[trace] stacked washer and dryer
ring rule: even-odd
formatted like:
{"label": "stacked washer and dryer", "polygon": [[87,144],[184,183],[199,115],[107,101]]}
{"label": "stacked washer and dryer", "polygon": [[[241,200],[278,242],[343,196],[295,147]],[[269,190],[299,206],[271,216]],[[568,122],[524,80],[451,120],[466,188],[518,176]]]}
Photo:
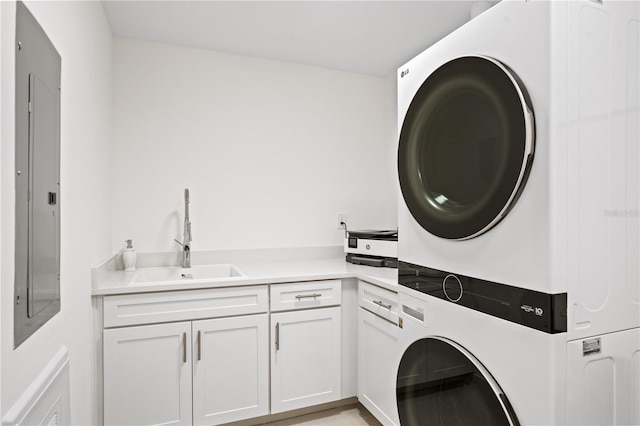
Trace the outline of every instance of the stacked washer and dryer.
{"label": "stacked washer and dryer", "polygon": [[461,424],[640,424],[640,173],[640,33],[639,2],[633,1],[585,0],[568,1],[504,0],[398,69],[398,172],[401,191],[398,222],[399,292],[401,324],[396,391],[399,421],[402,425]]}

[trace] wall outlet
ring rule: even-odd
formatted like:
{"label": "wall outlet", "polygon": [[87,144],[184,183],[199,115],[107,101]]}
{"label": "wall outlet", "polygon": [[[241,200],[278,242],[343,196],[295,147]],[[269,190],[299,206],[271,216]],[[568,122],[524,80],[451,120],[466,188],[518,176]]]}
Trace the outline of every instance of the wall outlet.
{"label": "wall outlet", "polygon": [[337,216],[337,229],[344,229],[346,228],[347,218],[347,214],[345,213],[338,213]]}

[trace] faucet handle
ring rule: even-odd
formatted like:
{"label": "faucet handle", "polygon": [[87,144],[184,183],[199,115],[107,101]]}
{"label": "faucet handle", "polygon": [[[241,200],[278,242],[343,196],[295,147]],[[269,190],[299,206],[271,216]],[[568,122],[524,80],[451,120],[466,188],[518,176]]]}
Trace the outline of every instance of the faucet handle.
{"label": "faucet handle", "polygon": [[181,246],[184,247],[184,246],[181,242],[174,238],[174,241]]}

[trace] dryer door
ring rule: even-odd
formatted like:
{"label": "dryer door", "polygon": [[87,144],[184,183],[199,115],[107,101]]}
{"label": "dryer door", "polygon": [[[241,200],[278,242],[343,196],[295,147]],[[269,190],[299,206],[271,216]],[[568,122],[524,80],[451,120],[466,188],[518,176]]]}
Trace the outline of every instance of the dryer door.
{"label": "dryer door", "polygon": [[443,238],[461,240],[472,238],[486,232],[504,217],[516,201],[526,181],[533,157],[534,145],[534,132],[533,117],[524,91],[513,73],[495,59],[479,56],[468,56],[455,59],[441,66],[428,77],[416,93],[408,109],[402,124],[398,152],[398,170],[401,189],[407,207],[417,222],[430,233]]}
{"label": "dryer door", "polygon": [[415,342],[408,347],[400,362],[397,378],[396,394],[399,417],[402,426],[450,425],[520,425],[507,398],[488,371],[465,349],[451,340],[439,337],[429,337]]}

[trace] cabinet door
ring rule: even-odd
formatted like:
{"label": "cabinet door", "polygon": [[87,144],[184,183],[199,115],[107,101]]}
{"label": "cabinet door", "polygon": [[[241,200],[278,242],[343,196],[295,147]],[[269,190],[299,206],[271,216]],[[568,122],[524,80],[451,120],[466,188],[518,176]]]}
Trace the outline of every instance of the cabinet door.
{"label": "cabinet door", "polygon": [[358,351],[358,399],[383,425],[395,425],[399,424],[396,401],[396,376],[398,363],[397,344],[397,337],[398,329],[396,325],[384,319],[379,317],[360,307],[358,334],[359,338]]}
{"label": "cabinet door", "polygon": [[192,395],[191,334],[191,322],[183,322],[125,328],[108,329],[104,331],[104,425],[188,425],[192,424],[192,414],[191,399]]}
{"label": "cabinet door", "polygon": [[340,307],[336,307],[271,314],[271,403],[272,413],[276,413],[337,400],[341,398],[341,324]]}
{"label": "cabinet door", "polygon": [[193,416],[194,424],[201,425],[219,424],[269,414],[268,393],[269,389],[268,314],[215,319],[193,322]]}

